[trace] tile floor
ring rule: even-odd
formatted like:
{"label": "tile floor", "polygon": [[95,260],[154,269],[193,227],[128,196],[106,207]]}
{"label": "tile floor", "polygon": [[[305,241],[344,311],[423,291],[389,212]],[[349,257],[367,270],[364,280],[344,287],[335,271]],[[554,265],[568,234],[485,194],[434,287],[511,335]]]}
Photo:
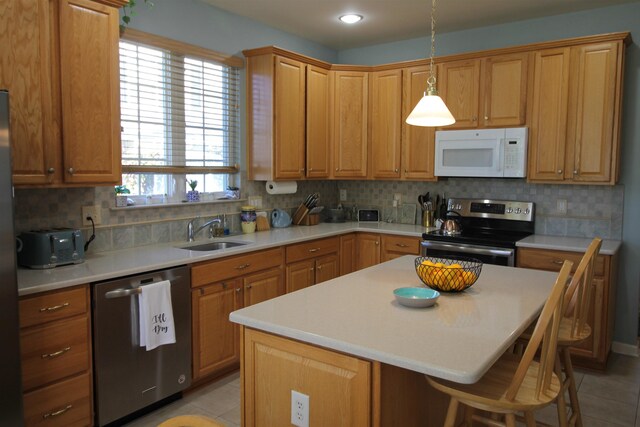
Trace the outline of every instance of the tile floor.
{"label": "tile floor", "polygon": [[[640,358],[612,354],[609,359],[607,371],[601,374],[579,370],[576,373],[579,397],[585,427],[640,427],[640,414],[638,410],[640,397]],[[184,414],[196,414],[205,415],[218,421],[229,427],[239,427],[241,422],[240,417],[240,394],[239,373],[236,372],[144,417],[128,424],[127,427],[154,427],[165,419]],[[552,425],[557,425],[557,416],[553,405],[536,413],[536,419]]]}

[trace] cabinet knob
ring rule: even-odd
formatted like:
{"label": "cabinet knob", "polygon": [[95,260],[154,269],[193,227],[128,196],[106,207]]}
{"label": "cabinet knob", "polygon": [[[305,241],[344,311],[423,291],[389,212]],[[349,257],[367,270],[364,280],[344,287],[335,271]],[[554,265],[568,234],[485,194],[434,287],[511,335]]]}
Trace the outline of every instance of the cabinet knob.
{"label": "cabinet knob", "polygon": [[398,173],[399,171],[399,169],[397,168],[395,168],[395,173]]}
{"label": "cabinet knob", "polygon": [[379,241],[376,241],[375,244],[378,245],[379,245]]}
{"label": "cabinet knob", "polygon": [[245,286],[245,289],[251,289],[252,287],[252,285],[249,285]]}
{"label": "cabinet knob", "polygon": [[309,168],[309,172],[312,172],[313,170],[313,168]]}
{"label": "cabinet knob", "polygon": [[53,174],[55,171],[56,170],[52,167],[51,167],[47,169],[47,173],[49,174]]}
{"label": "cabinet knob", "polygon": [[558,169],[557,172],[557,174],[562,174],[562,169]]}
{"label": "cabinet knob", "polygon": [[314,270],[314,269],[312,266],[310,269],[310,272],[313,272]]}
{"label": "cabinet knob", "polygon": [[574,175],[578,175],[579,173],[579,172],[576,168],[573,172]]}
{"label": "cabinet knob", "polygon": [[320,271],[322,268],[321,266],[318,266],[317,269],[318,270]]}
{"label": "cabinet knob", "polygon": [[339,170],[339,168],[336,168],[335,171],[338,172]]}
{"label": "cabinet knob", "polygon": [[489,116],[484,116],[484,120],[489,120]]}
{"label": "cabinet knob", "polygon": [[240,293],[242,289],[240,288],[236,288],[235,291],[236,293]]}
{"label": "cabinet knob", "polygon": [[74,168],[70,167],[68,170],[68,173],[72,175],[76,172],[75,171]]}
{"label": "cabinet knob", "polygon": [[299,172],[304,173],[305,172],[305,168],[303,168],[299,170],[301,171]]}

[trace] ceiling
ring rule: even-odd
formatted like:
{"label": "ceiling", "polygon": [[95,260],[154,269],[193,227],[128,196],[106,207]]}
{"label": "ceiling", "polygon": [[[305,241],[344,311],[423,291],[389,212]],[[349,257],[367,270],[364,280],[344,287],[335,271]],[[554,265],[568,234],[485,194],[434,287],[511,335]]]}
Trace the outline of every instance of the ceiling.
{"label": "ceiling", "polygon": [[[222,9],[246,17],[338,50],[425,36],[429,34],[431,2],[427,0],[201,0]],[[640,0],[441,0],[437,3],[436,18],[436,28],[438,32],[446,32],[566,13],[619,4],[635,2]],[[364,20],[354,25],[345,25],[338,21],[339,16],[348,12],[364,15]]]}

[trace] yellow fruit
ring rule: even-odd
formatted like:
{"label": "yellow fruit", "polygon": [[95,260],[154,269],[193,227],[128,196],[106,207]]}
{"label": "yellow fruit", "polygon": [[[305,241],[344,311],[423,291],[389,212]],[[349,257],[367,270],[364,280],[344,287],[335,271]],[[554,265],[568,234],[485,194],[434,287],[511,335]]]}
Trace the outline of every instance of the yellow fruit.
{"label": "yellow fruit", "polygon": [[425,260],[421,262],[422,265],[433,266],[434,264],[429,260]]}
{"label": "yellow fruit", "polygon": [[442,268],[442,267],[446,267],[445,264],[439,262],[435,264],[435,267]]}
{"label": "yellow fruit", "polygon": [[463,267],[460,264],[456,263],[453,264],[449,265],[448,268],[459,268],[459,269]]}
{"label": "yellow fruit", "polygon": [[470,271],[465,271],[463,272],[464,276],[464,283],[467,285],[474,283],[477,278],[476,274],[474,272]]}

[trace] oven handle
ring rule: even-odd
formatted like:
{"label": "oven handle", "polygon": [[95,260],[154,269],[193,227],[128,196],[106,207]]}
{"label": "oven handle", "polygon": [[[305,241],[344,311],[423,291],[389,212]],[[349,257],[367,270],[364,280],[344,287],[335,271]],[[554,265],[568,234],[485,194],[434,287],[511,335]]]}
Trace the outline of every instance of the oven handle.
{"label": "oven handle", "polygon": [[515,249],[502,248],[498,249],[472,245],[457,245],[427,241],[423,241],[422,246],[426,248],[430,248],[438,250],[446,250],[465,253],[485,255],[493,255],[509,257],[510,258],[514,256]]}

